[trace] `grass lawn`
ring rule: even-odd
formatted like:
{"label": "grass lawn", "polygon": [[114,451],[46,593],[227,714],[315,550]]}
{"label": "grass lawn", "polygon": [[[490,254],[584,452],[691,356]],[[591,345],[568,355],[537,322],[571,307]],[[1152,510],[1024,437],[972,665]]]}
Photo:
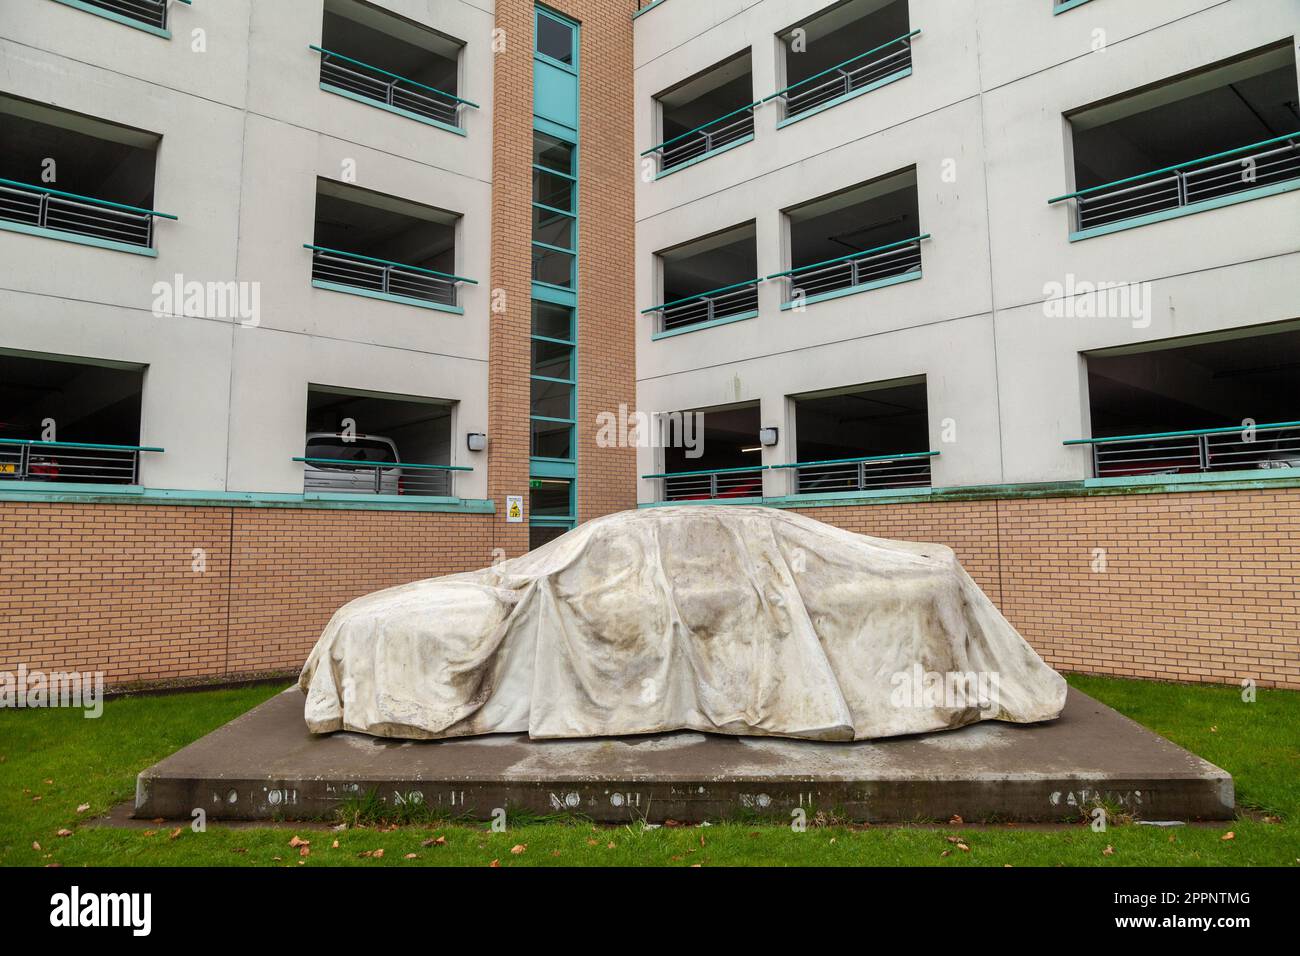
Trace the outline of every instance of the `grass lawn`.
{"label": "grass lawn", "polygon": [[294,829],[209,827],[204,834],[176,824],[145,830],[86,825],[132,795],[137,772],[273,695],[279,688],[263,687],[126,698],[107,702],[102,718],[90,721],[74,710],[0,710],[0,864],[339,866],[502,865],[1017,865],[1297,865],[1300,861],[1300,693],[1260,690],[1256,703],[1244,703],[1237,688],[1199,687],[1078,676],[1070,683],[1234,774],[1239,808],[1251,815],[1225,826],[1164,828],[1114,824],[1103,834],[1084,827],[1050,829],[817,826],[797,834],[785,825],[741,822],[678,828],[609,827],[569,821],[530,821],[493,834],[482,825],[449,824],[297,830],[297,835],[312,842],[307,857],[288,845]]}

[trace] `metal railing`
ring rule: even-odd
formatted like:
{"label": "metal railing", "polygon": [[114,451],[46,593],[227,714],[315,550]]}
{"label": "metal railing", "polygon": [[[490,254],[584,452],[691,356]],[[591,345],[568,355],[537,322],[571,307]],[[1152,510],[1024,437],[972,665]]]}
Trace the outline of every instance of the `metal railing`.
{"label": "metal railing", "polygon": [[477,104],[454,95],[335,52],[311,44],[309,48],[321,54],[320,82],[380,104],[402,110],[461,129],[460,115],[463,108],[479,108]]}
{"label": "metal railing", "polygon": [[1049,205],[1074,199],[1076,230],[1083,230],[1117,223],[1300,178],[1300,131],[1051,199]]}
{"label": "metal railing", "polygon": [[[166,29],[168,20],[169,0],[82,0],[86,5],[101,9],[144,24],[161,29]],[[189,5],[192,0],[176,0]]]}
{"label": "metal railing", "polygon": [[640,314],[657,314],[657,332],[664,332],[756,311],[758,307],[758,285],[761,279],[755,278],[645,309]]}
{"label": "metal railing", "polygon": [[753,135],[754,129],[753,111],[760,104],[756,102],[732,111],[642,152],[642,156],[657,155],[660,172],[664,172],[705,156],[728,145]]}
{"label": "metal railing", "polygon": [[919,29],[873,48],[848,60],[812,75],[764,98],[763,103],[777,98],[783,102],[786,120],[815,109],[853,92],[910,70],[912,65],[911,39],[921,33]]}
{"label": "metal railing", "polygon": [[35,227],[148,248],[153,245],[153,222],[155,218],[177,220],[178,216],[7,179],[0,179],[0,219]]}
{"label": "metal railing", "polygon": [[661,501],[673,501],[763,497],[762,476],[765,466],[759,465],[752,467],[746,467],[678,472],[644,475],[642,479],[662,481]]}
{"label": "metal railing", "polygon": [[457,472],[473,471],[471,467],[400,462],[369,462],[341,459],[309,457],[294,457],[292,461],[304,463],[304,491],[344,494],[375,494],[450,497],[454,497],[454,477]]}
{"label": "metal railing", "polygon": [[1300,469],[1300,421],[1123,436],[1068,440],[1065,445],[1091,445],[1094,476],[1099,478],[1220,472],[1262,469]]}
{"label": "metal railing", "polygon": [[922,269],[921,242],[930,238],[930,233],[924,235],[767,276],[768,280],[783,278],[788,282],[786,301],[793,301],[843,289],[849,289],[912,273],[920,274]]}
{"label": "metal railing", "polygon": [[0,480],[61,483],[82,483],[132,485],[139,484],[139,457],[142,452],[163,452],[164,448],[110,444],[6,439],[0,439]]}
{"label": "metal railing", "polygon": [[794,469],[796,473],[796,494],[830,493],[916,487],[929,487],[931,483],[931,459],[941,453],[934,451],[774,465],[773,469]]}
{"label": "metal railing", "polygon": [[312,251],[312,276],[313,280],[369,291],[416,299],[457,308],[457,287],[459,283],[478,284],[474,280],[420,267],[304,243],[304,247]]}

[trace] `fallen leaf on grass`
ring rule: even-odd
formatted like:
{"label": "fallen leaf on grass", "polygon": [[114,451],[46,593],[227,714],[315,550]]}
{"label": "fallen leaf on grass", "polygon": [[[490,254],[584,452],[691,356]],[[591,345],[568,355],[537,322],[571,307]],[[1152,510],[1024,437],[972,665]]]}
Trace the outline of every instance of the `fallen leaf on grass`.
{"label": "fallen leaf on grass", "polygon": [[616,844],[612,841],[610,841],[607,845],[607,849],[612,849],[616,848]]}
{"label": "fallen leaf on grass", "polygon": [[331,849],[335,849],[339,848],[339,842],[336,838],[332,844]]}
{"label": "fallen leaf on grass", "polygon": [[959,814],[954,814],[948,822],[952,825],[960,826],[964,824],[963,818]]}
{"label": "fallen leaf on grass", "polygon": [[517,844],[511,848],[511,853],[515,855],[519,855],[524,853],[527,849],[527,845],[523,844]]}
{"label": "fallen leaf on grass", "polygon": [[1229,831],[1221,837],[1221,841],[1227,841],[1235,839],[1235,832]]}
{"label": "fallen leaf on grass", "polygon": [[405,855],[403,859],[418,859],[419,855],[413,852]]}
{"label": "fallen leaf on grass", "polygon": [[231,852],[238,854],[245,854],[248,852],[247,848],[232,848]]}
{"label": "fallen leaf on grass", "polygon": [[447,841],[445,837],[441,835],[435,838],[430,838],[421,842],[421,846],[425,847],[434,846],[441,846],[446,845]]}
{"label": "fallen leaf on grass", "polygon": [[300,857],[305,857],[310,855],[310,846],[305,844],[299,847],[299,853]]}
{"label": "fallen leaf on grass", "polygon": [[495,859],[488,865],[492,868],[499,868],[500,866],[499,860]]}
{"label": "fallen leaf on grass", "polygon": [[945,858],[949,856],[950,856],[950,851],[945,849],[941,854],[941,858]]}
{"label": "fallen leaf on grass", "polygon": [[957,848],[964,852],[970,852],[970,847],[966,843],[962,842],[957,842],[956,844]]}
{"label": "fallen leaf on grass", "polygon": [[1114,855],[1114,847],[1108,844],[1102,852],[1102,855],[1106,856],[1110,856]]}
{"label": "fallen leaf on grass", "polygon": [[87,811],[91,808],[89,803],[83,803],[78,805],[76,809],[76,813],[82,813]]}
{"label": "fallen leaf on grass", "polygon": [[301,839],[295,834],[290,841],[288,845],[292,848],[307,847],[311,846],[311,841]]}
{"label": "fallen leaf on grass", "polygon": [[32,844],[32,849],[38,852],[42,850],[41,843],[34,841]]}
{"label": "fallen leaf on grass", "polygon": [[598,846],[599,844],[597,840],[588,838],[587,843],[588,846]]}
{"label": "fallen leaf on grass", "polygon": [[183,827],[177,827],[169,833],[169,839],[174,840],[178,838],[183,832]]}
{"label": "fallen leaf on grass", "polygon": [[157,830],[143,830],[143,836],[147,837],[151,837],[157,834]]}
{"label": "fallen leaf on grass", "polygon": [[60,837],[68,837],[73,835],[73,831],[65,828],[58,830],[56,835]]}

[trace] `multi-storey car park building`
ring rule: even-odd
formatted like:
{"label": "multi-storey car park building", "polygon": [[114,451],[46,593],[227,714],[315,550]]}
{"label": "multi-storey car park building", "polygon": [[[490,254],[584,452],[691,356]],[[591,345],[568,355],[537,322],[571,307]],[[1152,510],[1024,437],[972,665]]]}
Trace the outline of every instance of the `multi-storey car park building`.
{"label": "multi-storey car park building", "polygon": [[609,511],[674,503],[765,503],[868,534],[947,543],[1030,642],[1056,667],[1101,673],[1300,688],[1300,116],[1297,0],[619,0],[261,0],[0,0],[0,669],[103,670],[114,684],[292,671],[338,604],[381,586],[491,564]]}

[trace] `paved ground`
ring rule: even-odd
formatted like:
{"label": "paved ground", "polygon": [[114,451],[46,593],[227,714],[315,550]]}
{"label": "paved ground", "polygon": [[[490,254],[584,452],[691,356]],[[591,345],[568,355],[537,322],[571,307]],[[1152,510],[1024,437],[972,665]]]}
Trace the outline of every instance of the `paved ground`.
{"label": "paved ground", "polygon": [[1229,819],[1234,807],[1232,779],[1228,774],[1072,688],[1060,720],[1035,726],[983,723],[954,731],[862,743],[824,743],[763,738],[735,738],[687,732],[652,736],[535,742],[520,734],[441,741],[399,742],[346,733],[315,737],[304,728],[301,693],[292,688],[141,773],[137,782],[136,817],[190,819],[193,808],[204,807],[210,819],[265,820],[327,818],[343,802],[374,790],[386,802],[424,803],[450,815],[489,818],[496,807],[544,813],[571,812],[597,821],[717,819],[749,814],[787,821],[797,811],[834,810],[851,821],[922,822],[960,816],[967,821],[1076,821],[1096,804],[1146,820]]}

